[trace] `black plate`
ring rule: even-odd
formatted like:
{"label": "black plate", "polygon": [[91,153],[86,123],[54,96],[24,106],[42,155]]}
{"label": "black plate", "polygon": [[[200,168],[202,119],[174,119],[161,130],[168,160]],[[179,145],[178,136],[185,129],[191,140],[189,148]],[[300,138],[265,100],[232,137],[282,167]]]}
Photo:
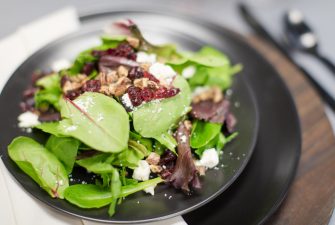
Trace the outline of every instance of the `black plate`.
{"label": "black plate", "polygon": [[[53,199],[26,175],[7,157],[7,146],[13,138],[19,135],[28,135],[16,127],[18,116],[20,112],[18,105],[22,92],[29,82],[30,75],[36,68],[47,69],[53,61],[64,58],[72,59],[81,51],[99,43],[99,37],[102,28],[115,19],[133,18],[140,26],[149,39],[155,42],[169,42],[176,43],[185,50],[196,50],[207,44],[222,50],[232,57],[233,62],[241,62],[239,54],[231,47],[236,42],[230,38],[231,34],[219,36],[205,26],[199,25],[188,20],[151,13],[135,12],[116,12],[97,17],[86,17],[83,27],[80,32],[75,33],[45,47],[32,56],[17,69],[3,90],[0,99],[0,117],[2,121],[0,130],[1,136],[0,144],[4,163],[8,169],[23,187],[27,191],[35,197],[49,205],[61,211],[84,218],[104,222],[130,223],[135,222],[147,222],[171,217],[191,211],[210,201],[230,186],[240,174],[245,167],[252,153],[256,141],[258,126],[258,116],[256,104],[251,90],[245,81],[248,75],[247,71],[237,75],[232,88],[232,102],[240,105],[232,109],[239,121],[237,127],[239,135],[237,140],[226,146],[223,157],[218,169],[208,171],[206,177],[202,178],[203,190],[188,196],[165,185],[158,186],[154,197],[141,192],[128,197],[118,208],[115,217],[109,218],[107,212],[107,207],[99,209],[81,209],[63,200]],[[91,176],[77,169],[74,173],[74,179],[79,178],[91,182]],[[41,133],[35,132],[29,135],[42,141],[45,137]]]}

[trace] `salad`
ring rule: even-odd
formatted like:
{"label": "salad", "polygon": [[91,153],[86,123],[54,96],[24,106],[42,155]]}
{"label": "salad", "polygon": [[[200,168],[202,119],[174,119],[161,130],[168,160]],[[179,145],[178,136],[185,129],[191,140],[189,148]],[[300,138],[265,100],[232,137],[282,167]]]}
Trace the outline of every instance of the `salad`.
{"label": "salad", "polygon": [[[8,147],[8,154],[13,161],[42,188],[52,197],[63,199],[82,208],[97,208],[109,206],[108,215],[113,216],[117,207],[127,196],[139,191],[144,191],[153,195],[157,184],[164,183],[189,194],[202,187],[201,176],[206,176],[206,170],[216,168],[219,162],[219,157],[225,145],[237,136],[234,127],[237,121],[230,111],[229,97],[233,76],[242,69],[240,65],[232,65],[228,57],[216,49],[206,46],[195,52],[179,52],[173,44],[159,46],[153,45],[145,39],[136,24],[128,20],[114,23],[120,35],[102,35],[101,45],[90,48],[80,53],[70,66],[66,61],[58,61],[51,72],[36,71],[32,76],[31,85],[24,91],[21,106],[23,112],[18,118],[20,127],[29,132],[42,132],[49,136],[46,143],[39,143],[31,138],[21,136],[14,139]],[[72,174],[77,168],[83,168],[88,172],[94,174],[94,180],[90,183],[74,181]]]}

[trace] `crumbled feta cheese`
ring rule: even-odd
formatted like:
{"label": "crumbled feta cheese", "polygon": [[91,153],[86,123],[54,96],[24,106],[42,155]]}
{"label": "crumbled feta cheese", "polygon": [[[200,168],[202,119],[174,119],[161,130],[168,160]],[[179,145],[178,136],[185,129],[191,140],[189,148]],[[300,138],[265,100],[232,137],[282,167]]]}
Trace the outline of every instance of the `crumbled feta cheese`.
{"label": "crumbled feta cheese", "polygon": [[149,72],[157,78],[162,84],[166,84],[169,85],[172,83],[173,79],[176,75],[176,72],[170,66],[160,63],[155,63],[151,65],[149,69]]}
{"label": "crumbled feta cheese", "polygon": [[[146,160],[140,160],[138,165],[139,166],[134,169],[133,175],[132,177],[137,180],[142,181],[144,181],[149,180],[150,172],[150,167]],[[144,191],[147,193],[151,193],[149,194],[154,195],[154,188],[157,186],[155,185],[150,187],[144,189]]]}
{"label": "crumbled feta cheese", "polygon": [[77,127],[76,125],[71,125],[73,126],[66,127],[65,132],[69,132],[74,131],[78,128]]}
{"label": "crumbled feta cheese", "polygon": [[133,109],[133,105],[129,97],[129,94],[127,93],[123,95],[122,94],[121,100],[122,102],[125,106],[126,107],[130,109]]}
{"label": "crumbled feta cheese", "polygon": [[141,181],[145,181],[149,179],[150,171],[150,167],[146,160],[140,160],[137,167],[134,170],[133,175],[132,177],[137,180]]}
{"label": "crumbled feta cheese", "polygon": [[217,152],[215,148],[211,148],[204,151],[202,155],[200,161],[199,159],[199,164],[208,168],[213,168],[218,165],[219,161],[218,153]]}
{"label": "crumbled feta cheese", "polygon": [[71,62],[69,60],[63,59],[59,59],[61,60],[58,60],[54,62],[53,63],[51,66],[52,70],[56,72],[57,72],[63,69],[69,68],[71,66]]}
{"label": "crumbled feta cheese", "polygon": [[154,190],[156,186],[157,185],[152,185],[154,186],[151,186],[147,188],[144,189],[145,192],[150,194],[154,196],[155,192],[154,194]]}
{"label": "crumbled feta cheese", "polygon": [[28,128],[33,127],[41,123],[39,122],[38,118],[38,115],[35,114],[29,111],[28,111],[19,115],[18,118],[19,124],[17,125],[21,128]]}
{"label": "crumbled feta cheese", "polygon": [[157,58],[156,54],[150,53],[152,54],[149,54],[145,52],[137,52],[137,56],[136,61],[139,63],[155,63],[156,61],[156,56]]}
{"label": "crumbled feta cheese", "polygon": [[182,74],[183,77],[187,79],[188,79],[194,76],[194,75],[196,71],[196,67],[191,65],[192,66],[189,66],[183,69]]}
{"label": "crumbled feta cheese", "polygon": [[187,137],[184,135],[183,134],[180,138],[182,143],[186,143],[186,141]]}

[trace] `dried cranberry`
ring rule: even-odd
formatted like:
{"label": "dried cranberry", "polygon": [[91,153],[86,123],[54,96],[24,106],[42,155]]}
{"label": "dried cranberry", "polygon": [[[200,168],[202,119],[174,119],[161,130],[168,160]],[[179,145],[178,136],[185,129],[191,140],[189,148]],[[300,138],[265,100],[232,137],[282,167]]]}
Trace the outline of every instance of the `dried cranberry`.
{"label": "dried cranberry", "polygon": [[141,92],[141,96],[142,100],[147,102],[151,101],[154,97],[154,93],[153,90],[148,88],[144,88]]}
{"label": "dried cranberry", "polygon": [[150,72],[145,71],[143,76],[147,78],[152,81],[157,82],[155,83],[159,83],[159,81],[156,77],[149,73]]}
{"label": "dried cranberry", "polygon": [[127,89],[127,92],[132,103],[135,107],[140,105],[143,101],[141,97],[141,89],[137,87],[131,86]]}
{"label": "dried cranberry", "polygon": [[107,52],[109,55],[116,56],[124,57],[132,60],[136,60],[136,54],[133,48],[127,43],[120,43],[117,48],[112,49],[108,49]]}
{"label": "dried cranberry", "polygon": [[144,76],[144,72],[143,72],[142,68],[138,67],[135,67],[131,68],[128,74],[128,78],[132,80],[138,79],[143,77]]}
{"label": "dried cranberry", "polygon": [[101,83],[100,80],[90,80],[86,81],[82,88],[82,91],[85,92],[97,92],[99,91],[101,87]]}
{"label": "dried cranberry", "polygon": [[85,63],[81,71],[81,73],[88,75],[90,75],[95,68],[95,64],[91,62],[87,63]]}
{"label": "dried cranberry", "polygon": [[180,89],[176,88],[166,89],[168,88],[162,87],[158,89],[155,93],[155,99],[167,98],[172,97],[176,95],[180,92]]}
{"label": "dried cranberry", "polygon": [[105,50],[93,50],[91,54],[96,57],[100,57],[99,58],[105,55],[108,55],[122,57],[132,60],[136,60],[137,55],[136,54],[135,50],[127,43],[120,43],[116,48],[112,48]]}
{"label": "dried cranberry", "polygon": [[75,89],[77,90],[72,90],[68,91],[65,95],[65,97],[71,99],[69,100],[74,100],[76,98],[81,94],[82,94],[82,93],[81,89]]}

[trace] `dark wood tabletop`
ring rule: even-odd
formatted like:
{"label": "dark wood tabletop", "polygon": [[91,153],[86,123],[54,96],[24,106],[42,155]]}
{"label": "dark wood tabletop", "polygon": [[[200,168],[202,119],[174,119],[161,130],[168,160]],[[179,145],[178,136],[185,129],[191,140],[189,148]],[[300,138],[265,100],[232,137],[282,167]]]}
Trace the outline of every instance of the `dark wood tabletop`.
{"label": "dark wood tabletop", "polygon": [[324,110],[324,105],[318,95],[298,69],[264,41],[257,37],[249,37],[249,42],[273,64],[288,86],[294,98],[300,119],[302,132],[302,152],[296,177],[283,203],[278,210],[267,223],[267,225],[324,225],[328,224],[334,207],[335,191],[335,140],[333,132]]}

